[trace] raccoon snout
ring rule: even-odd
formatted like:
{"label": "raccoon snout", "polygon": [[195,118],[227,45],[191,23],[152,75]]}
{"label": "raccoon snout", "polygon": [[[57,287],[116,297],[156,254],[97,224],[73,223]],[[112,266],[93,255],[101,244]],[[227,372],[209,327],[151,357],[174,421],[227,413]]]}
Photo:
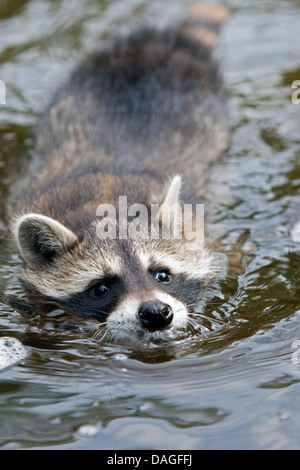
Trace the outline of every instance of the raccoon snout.
{"label": "raccoon snout", "polygon": [[158,330],[163,328],[169,325],[172,321],[173,317],[173,313],[172,309],[169,305],[159,301],[149,301],[141,306],[137,313],[138,318],[141,322],[142,326],[150,330]]}

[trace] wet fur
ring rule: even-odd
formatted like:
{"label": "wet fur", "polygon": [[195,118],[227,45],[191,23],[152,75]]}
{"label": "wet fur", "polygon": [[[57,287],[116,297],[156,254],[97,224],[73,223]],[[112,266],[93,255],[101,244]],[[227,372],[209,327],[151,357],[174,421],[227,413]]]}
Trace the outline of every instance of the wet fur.
{"label": "wet fur", "polygon": [[[174,275],[172,285],[160,291],[182,306],[196,303],[201,297],[202,288],[215,276],[219,269],[212,255],[202,247],[196,255],[187,250],[184,241],[154,240],[135,242],[117,240],[103,241],[96,237],[96,208],[101,203],[117,204],[119,195],[127,195],[129,205],[136,202],[147,205],[164,202],[172,176],[180,174],[183,182],[180,197],[181,202],[198,203],[203,192],[206,170],[228,147],[229,139],[225,95],[220,74],[213,58],[212,47],[219,24],[225,15],[225,9],[203,9],[194,9],[187,22],[162,32],[148,30],[135,33],[92,55],[83,61],[73,73],[68,82],[60,88],[37,126],[35,140],[35,155],[28,175],[10,200],[9,217],[16,240],[20,237],[21,217],[27,214],[41,214],[63,224],[62,239],[57,245],[48,243],[42,258],[28,258],[23,269],[23,278],[29,287],[69,311],[104,321],[130,298],[149,297],[159,289],[151,274],[157,267],[168,266]],[[109,304],[100,307],[87,293],[95,279],[108,279],[116,277],[115,293]],[[35,235],[38,250],[42,242],[38,232],[46,227],[38,221],[24,231],[20,253]]]}
{"label": "wet fur", "polygon": [[86,224],[93,221],[97,205],[102,202],[115,203],[119,194],[126,194],[129,202],[149,203],[152,194],[161,194],[163,182],[168,181],[172,175],[180,174],[184,182],[182,200],[197,202],[202,190],[208,164],[213,161],[228,147],[229,139],[226,100],[221,76],[214,61],[211,48],[185,34],[185,26],[161,32],[150,30],[138,32],[89,57],[75,70],[70,79],[57,93],[48,109],[39,121],[35,134],[35,158],[29,173],[32,191],[19,201],[17,193],[14,204],[14,213],[20,204],[21,211],[34,211],[53,217],[66,224],[77,233],[86,229]]}

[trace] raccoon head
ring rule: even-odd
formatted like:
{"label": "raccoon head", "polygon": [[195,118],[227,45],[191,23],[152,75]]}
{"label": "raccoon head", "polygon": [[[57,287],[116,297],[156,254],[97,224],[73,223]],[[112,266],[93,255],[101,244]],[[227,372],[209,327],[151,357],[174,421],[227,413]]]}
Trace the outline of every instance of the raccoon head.
{"label": "raccoon head", "polygon": [[[47,216],[32,213],[19,216],[12,228],[24,265],[21,275],[26,285],[36,293],[56,304],[66,311],[85,317],[90,317],[106,323],[107,327],[114,330],[137,331],[151,331],[173,329],[184,329],[188,321],[188,315],[201,299],[204,286],[215,277],[216,269],[213,255],[202,246],[190,247],[191,242],[181,237],[162,237],[161,232],[161,221],[165,213],[170,213],[167,208],[179,207],[180,177],[174,177],[155,216],[158,221],[158,236],[121,239],[119,235],[115,238],[98,238],[97,233],[97,220],[88,226],[80,237],[61,223]],[[174,230],[176,223],[173,211],[169,220]]]}

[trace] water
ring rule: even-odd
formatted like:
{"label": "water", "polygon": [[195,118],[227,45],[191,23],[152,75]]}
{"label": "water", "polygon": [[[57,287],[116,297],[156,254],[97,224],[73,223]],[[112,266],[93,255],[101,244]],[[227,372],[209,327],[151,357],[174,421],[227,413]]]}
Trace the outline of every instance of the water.
{"label": "water", "polygon": [[299,205],[300,171],[300,106],[292,103],[292,82],[300,78],[300,57],[297,42],[300,20],[300,0],[227,0],[234,14],[222,30],[218,51],[229,92],[233,135],[231,148],[211,173],[205,204],[208,233],[219,251],[226,254],[230,262],[230,271],[225,281],[211,292],[201,329],[197,334],[163,344],[153,344],[147,346],[102,344],[93,339],[95,324],[55,312],[42,316],[28,305],[17,276],[18,258],[12,251],[3,220],[3,206],[10,187],[24,172],[30,156],[31,132],[38,115],[55,89],[82,54],[117,34],[146,23],[161,27],[181,17],[188,2],[177,0],[168,1],[116,0],[31,0],[2,1],[0,8],[0,79],[6,83],[6,105],[0,105],[0,299],[0,336],[20,340],[26,351],[19,362],[0,370],[0,449],[43,448],[82,449],[300,449],[300,377],[300,253],[299,236],[291,236],[294,226],[300,219]]}

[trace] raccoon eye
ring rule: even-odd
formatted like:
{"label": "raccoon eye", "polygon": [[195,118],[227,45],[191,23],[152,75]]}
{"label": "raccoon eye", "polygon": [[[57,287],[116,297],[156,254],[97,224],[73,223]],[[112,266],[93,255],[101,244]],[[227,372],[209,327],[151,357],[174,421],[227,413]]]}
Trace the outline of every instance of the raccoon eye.
{"label": "raccoon eye", "polygon": [[168,271],[164,270],[158,270],[155,275],[155,277],[158,282],[165,283],[165,284],[170,282],[171,281],[171,277]]}
{"label": "raccoon eye", "polygon": [[93,287],[92,292],[96,297],[103,297],[107,295],[110,291],[110,288],[106,285],[102,283],[98,283]]}

